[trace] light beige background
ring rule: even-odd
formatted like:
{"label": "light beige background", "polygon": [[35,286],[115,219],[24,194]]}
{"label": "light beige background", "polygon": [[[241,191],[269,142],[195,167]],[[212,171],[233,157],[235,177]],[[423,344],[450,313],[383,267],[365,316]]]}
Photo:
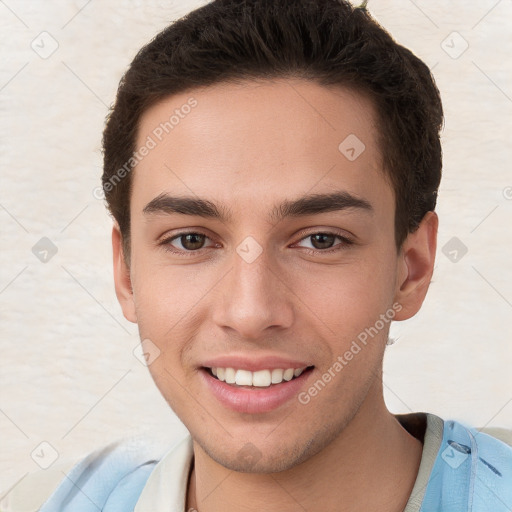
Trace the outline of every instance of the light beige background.
{"label": "light beige background", "polygon": [[[38,469],[30,454],[44,441],[58,452],[60,461],[77,458],[114,439],[134,435],[150,435],[167,441],[186,432],[154,387],[146,369],[132,353],[138,342],[136,327],[123,319],[115,297],[111,272],[110,221],[102,203],[92,195],[101,174],[100,138],[108,105],[113,101],[119,78],[139,48],[167,24],[199,4],[192,1],[51,1],[5,0],[0,2],[0,150],[1,160],[0,223],[1,228],[0,303],[2,317],[0,427],[0,489],[7,489],[28,472]],[[399,340],[389,348],[385,360],[385,395],[392,412],[427,411],[475,425],[512,427],[512,342],[510,332],[512,313],[512,178],[511,121],[512,110],[510,0],[453,1],[439,0],[370,0],[370,11],[399,41],[414,50],[433,70],[444,100],[447,121],[444,131],[444,174],[438,209],[440,217],[439,250],[434,280],[423,310],[413,320],[393,325],[392,335]],[[38,261],[31,249],[42,237],[48,237],[59,250],[46,264]],[[455,236],[468,248],[467,254],[454,263],[441,250]],[[51,41],[43,30],[59,43],[56,52],[44,59],[31,48],[51,49]]]}

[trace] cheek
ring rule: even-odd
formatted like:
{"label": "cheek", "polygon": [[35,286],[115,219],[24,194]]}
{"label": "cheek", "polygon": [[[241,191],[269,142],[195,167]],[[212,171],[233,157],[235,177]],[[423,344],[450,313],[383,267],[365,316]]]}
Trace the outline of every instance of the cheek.
{"label": "cheek", "polygon": [[132,283],[139,330],[141,340],[150,339],[157,347],[161,354],[149,368],[158,387],[178,386],[169,375],[179,376],[179,380],[183,380],[192,368],[190,349],[197,344],[196,339],[201,339],[200,332],[208,322],[208,317],[212,309],[210,302],[216,286],[222,286],[222,280],[218,278],[226,272],[221,269],[205,268],[200,265],[175,265],[165,264],[150,255],[134,262]]}
{"label": "cheek", "polygon": [[212,287],[214,280],[209,278],[209,273],[202,271],[192,265],[166,265],[159,262],[153,262],[149,261],[138,261],[134,269],[132,282],[138,319],[145,327],[160,333],[172,327],[182,319],[184,320],[190,315]]}
{"label": "cheek", "polygon": [[302,303],[307,307],[300,307],[328,339],[333,340],[333,344],[337,349],[341,349],[364,330],[374,325],[381,315],[391,307],[394,294],[394,274],[392,261],[382,261],[377,265],[362,258],[357,263],[336,267],[327,267],[320,269],[316,272],[308,272],[306,277],[300,280],[296,276],[289,276],[290,282],[296,283],[293,287],[294,294],[299,298],[298,305]]}
{"label": "cheek", "polygon": [[379,370],[383,356],[388,330],[394,315],[392,308],[393,296],[392,261],[379,266],[361,261],[360,263],[326,270],[311,275],[294,289],[298,297],[305,298],[304,302],[307,307],[301,308],[301,318],[300,323],[312,336],[317,335],[322,339],[321,348],[323,355],[318,359],[317,378],[320,382],[319,389],[323,390],[325,385],[326,392],[317,392],[316,384],[305,390],[302,398],[310,400],[315,404],[312,410],[318,411],[333,407],[339,413],[333,413],[331,418],[334,426],[346,412],[356,408],[363,400]]}

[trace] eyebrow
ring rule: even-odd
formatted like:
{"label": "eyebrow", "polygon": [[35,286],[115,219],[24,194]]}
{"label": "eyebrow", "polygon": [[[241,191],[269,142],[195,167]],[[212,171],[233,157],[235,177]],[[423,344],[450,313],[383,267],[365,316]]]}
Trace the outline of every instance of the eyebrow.
{"label": "eyebrow", "polygon": [[360,210],[369,213],[373,213],[373,208],[370,202],[362,198],[359,198],[345,191],[341,191],[325,194],[313,194],[305,196],[295,200],[286,200],[274,209],[271,214],[270,219],[276,223],[288,217],[299,217],[324,213],[328,212],[348,210]]}
{"label": "eyebrow", "polygon": [[[345,191],[339,191],[326,194],[312,194],[292,200],[286,200],[272,209],[269,218],[271,222],[278,222],[289,217],[300,217],[336,211],[351,210],[355,209],[372,214],[374,210],[370,202],[362,198],[357,197]],[[147,204],[143,210],[144,214],[178,214],[217,219],[226,223],[233,218],[229,209],[205,199],[188,196],[171,196],[163,192]]]}

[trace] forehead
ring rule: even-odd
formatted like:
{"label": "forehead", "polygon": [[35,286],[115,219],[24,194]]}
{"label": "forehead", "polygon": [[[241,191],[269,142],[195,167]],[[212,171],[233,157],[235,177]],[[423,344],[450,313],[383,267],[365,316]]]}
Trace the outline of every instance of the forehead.
{"label": "forehead", "polygon": [[373,105],[367,97],[345,88],[328,88],[309,81],[288,79],[276,81],[251,81],[234,84],[224,83],[170,96],[154,105],[142,115],[139,125],[136,148],[151,147],[136,165],[133,178],[132,209],[142,210],[144,204],[163,192],[204,197],[229,205],[231,210],[243,212],[256,203],[262,208],[286,198],[341,189],[379,203],[383,210],[393,205],[393,194],[382,169],[381,156],[377,141],[376,117]]}

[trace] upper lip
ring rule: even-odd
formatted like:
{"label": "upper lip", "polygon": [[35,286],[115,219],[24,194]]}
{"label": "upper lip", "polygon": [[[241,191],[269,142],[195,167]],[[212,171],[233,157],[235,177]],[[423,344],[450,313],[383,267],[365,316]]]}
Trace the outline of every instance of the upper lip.
{"label": "upper lip", "polygon": [[233,355],[227,355],[219,356],[204,361],[201,366],[209,368],[231,368],[252,371],[280,369],[296,368],[305,368],[312,365],[307,362],[285,357],[271,355],[259,357],[240,355]]}

